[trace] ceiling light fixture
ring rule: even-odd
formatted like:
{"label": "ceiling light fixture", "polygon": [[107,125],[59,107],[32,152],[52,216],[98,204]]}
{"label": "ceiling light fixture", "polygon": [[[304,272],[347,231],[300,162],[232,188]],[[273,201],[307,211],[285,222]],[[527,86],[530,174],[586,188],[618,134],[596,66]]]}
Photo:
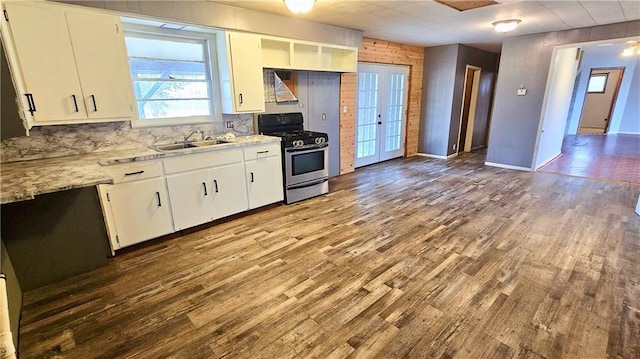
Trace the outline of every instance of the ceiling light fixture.
{"label": "ceiling light fixture", "polygon": [[628,42],[628,46],[623,51],[622,55],[625,56],[631,56],[635,54],[636,54],[640,55],[640,43],[636,42]]}
{"label": "ceiling light fixture", "polygon": [[514,30],[518,25],[521,21],[522,20],[516,19],[510,19],[508,20],[504,20],[493,22],[492,24],[494,27],[495,31],[499,32],[504,33]]}
{"label": "ceiling light fixture", "polygon": [[316,1],[317,0],[284,0],[284,2],[287,8],[292,12],[297,14],[298,13],[306,13],[310,11],[313,7]]}

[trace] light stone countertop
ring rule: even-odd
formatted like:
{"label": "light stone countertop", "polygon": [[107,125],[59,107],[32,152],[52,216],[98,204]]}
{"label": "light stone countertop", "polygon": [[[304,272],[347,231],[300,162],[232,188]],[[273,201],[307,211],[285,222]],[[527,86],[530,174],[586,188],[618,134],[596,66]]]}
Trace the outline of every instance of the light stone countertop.
{"label": "light stone countertop", "polygon": [[149,148],[135,148],[104,152],[98,152],[82,155],[13,162],[7,162],[0,164],[0,204],[16,202],[33,199],[37,195],[62,191],[77,188],[113,183],[113,178],[104,170],[104,166],[165,158],[203,152],[214,151],[265,143],[280,142],[280,138],[276,137],[259,135],[237,137],[227,143],[203,147],[198,147],[169,151],[160,151]]}

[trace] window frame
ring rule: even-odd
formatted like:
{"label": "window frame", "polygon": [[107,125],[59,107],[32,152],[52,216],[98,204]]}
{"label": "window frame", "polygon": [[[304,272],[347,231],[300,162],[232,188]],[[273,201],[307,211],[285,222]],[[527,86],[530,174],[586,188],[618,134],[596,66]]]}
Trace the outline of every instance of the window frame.
{"label": "window frame", "polygon": [[[164,28],[165,24],[158,26],[141,25],[126,22],[123,18],[123,40],[125,48],[129,73],[130,83],[134,105],[134,115],[131,122],[132,127],[148,127],[169,126],[211,123],[222,120],[218,66],[216,48],[216,33],[190,31],[182,29],[188,25],[182,25],[172,24],[172,28]],[[129,65],[129,54],[126,48],[126,37],[131,35],[134,37],[154,39],[182,39],[186,42],[194,41],[199,42],[204,41],[206,45],[204,55],[209,77],[208,86],[211,111],[211,115],[205,116],[200,115],[177,117],[172,117],[149,119],[140,118],[137,105],[138,99],[135,94],[134,79],[131,75],[131,69]]]}
{"label": "window frame", "polygon": [[[608,78],[609,72],[604,72],[606,73],[591,73],[587,84],[587,93],[589,94],[594,93],[598,94],[602,94],[606,92],[607,82],[608,82]],[[602,77],[604,78],[603,84],[602,82],[602,87],[601,89],[591,90],[590,87],[592,79],[598,77],[598,78]]]}

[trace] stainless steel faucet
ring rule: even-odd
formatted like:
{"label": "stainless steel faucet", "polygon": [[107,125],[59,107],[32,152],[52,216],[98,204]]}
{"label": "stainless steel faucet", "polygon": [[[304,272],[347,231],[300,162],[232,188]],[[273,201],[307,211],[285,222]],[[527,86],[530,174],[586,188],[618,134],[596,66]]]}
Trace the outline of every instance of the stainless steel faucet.
{"label": "stainless steel faucet", "polygon": [[193,130],[189,135],[185,137],[183,142],[186,143],[188,142],[191,137],[192,136],[197,133],[201,133],[200,134],[201,141],[204,137],[204,132],[199,130]]}

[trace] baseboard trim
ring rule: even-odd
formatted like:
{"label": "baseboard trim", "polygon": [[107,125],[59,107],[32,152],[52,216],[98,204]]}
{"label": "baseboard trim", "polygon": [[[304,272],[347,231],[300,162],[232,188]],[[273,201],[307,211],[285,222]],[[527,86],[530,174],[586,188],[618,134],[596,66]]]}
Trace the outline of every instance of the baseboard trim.
{"label": "baseboard trim", "polygon": [[614,134],[618,135],[616,134],[629,135],[640,135],[640,132],[610,132],[606,134]]}
{"label": "baseboard trim", "polygon": [[447,160],[452,158],[457,157],[458,154],[457,153],[446,156],[438,155],[423,153],[417,153],[418,156],[433,158]]}
{"label": "baseboard trim", "polygon": [[532,169],[527,167],[515,166],[503,164],[491,162],[485,162],[484,164],[487,166],[502,168],[506,169],[524,171],[528,172],[532,172]]}

